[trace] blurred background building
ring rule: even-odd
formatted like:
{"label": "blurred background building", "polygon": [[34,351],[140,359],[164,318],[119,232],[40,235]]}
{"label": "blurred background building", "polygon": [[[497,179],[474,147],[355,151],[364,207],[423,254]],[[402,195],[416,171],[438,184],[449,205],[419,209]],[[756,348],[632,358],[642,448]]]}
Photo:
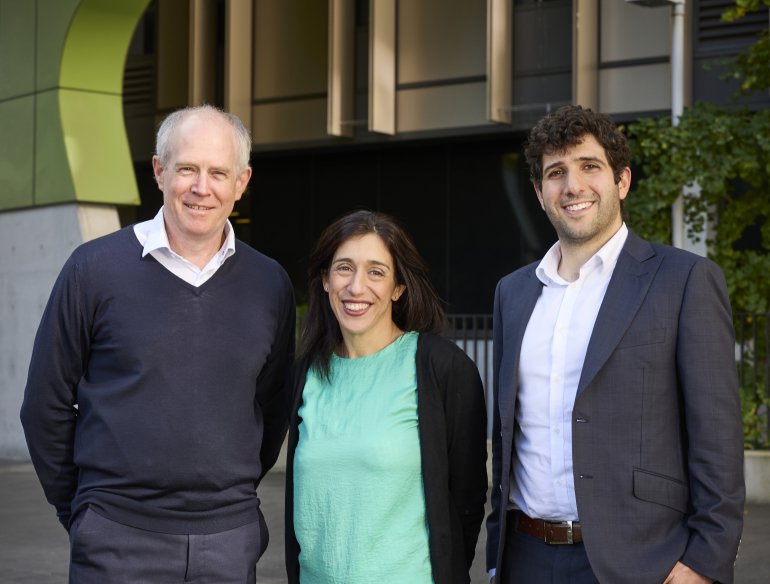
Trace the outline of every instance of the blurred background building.
{"label": "blurred background building", "polygon": [[[403,220],[432,269],[434,284],[452,313],[491,313],[495,283],[504,275],[541,257],[557,238],[530,186],[521,148],[528,131],[540,116],[570,102],[611,114],[618,123],[671,113],[670,7],[643,9],[621,0],[0,0],[0,415],[0,458],[27,457],[18,417],[35,331],[55,278],[72,250],[80,243],[155,215],[163,201],[150,169],[156,128],[166,114],[185,105],[209,103],[225,107],[243,120],[254,136],[251,185],[231,217],[238,238],[281,263],[292,278],[299,303],[303,302],[306,260],[314,240],[334,218],[356,208],[382,210]],[[769,24],[767,8],[733,23],[719,22],[729,0],[686,0],[685,106],[699,99],[725,103],[730,89],[719,79],[720,67],[704,70],[703,64],[739,53]],[[770,97],[763,93],[747,100],[751,108],[767,108]]]}

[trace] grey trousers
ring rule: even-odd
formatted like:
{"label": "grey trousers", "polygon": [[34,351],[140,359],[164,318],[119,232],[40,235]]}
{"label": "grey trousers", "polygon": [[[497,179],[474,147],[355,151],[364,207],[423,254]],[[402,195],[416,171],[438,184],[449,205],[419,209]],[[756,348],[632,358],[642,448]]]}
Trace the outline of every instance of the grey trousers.
{"label": "grey trousers", "polygon": [[496,578],[496,582],[503,584],[600,584],[591,568],[583,542],[569,545],[551,545],[528,534],[517,531],[515,527],[518,518],[517,513],[509,512],[505,545],[500,578]]}
{"label": "grey trousers", "polygon": [[267,530],[263,518],[235,529],[210,535],[171,535],[142,530],[111,521],[89,509],[74,522],[70,531],[71,550],[69,584],[254,584],[256,580],[256,563],[268,544]]}

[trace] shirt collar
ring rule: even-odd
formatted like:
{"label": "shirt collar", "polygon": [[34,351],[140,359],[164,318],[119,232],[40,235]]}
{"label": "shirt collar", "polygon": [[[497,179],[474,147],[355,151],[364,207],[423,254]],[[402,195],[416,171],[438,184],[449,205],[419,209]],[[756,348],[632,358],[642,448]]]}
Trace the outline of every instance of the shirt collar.
{"label": "shirt collar", "polygon": [[[173,255],[182,258],[171,250],[165,226],[163,211],[164,207],[162,206],[157,214],[149,223],[149,229],[143,249],[142,257],[154,251],[161,249],[166,250]],[[226,220],[224,229],[226,237],[225,241],[217,254],[221,263],[235,253],[235,239],[233,230],[229,220]]]}
{"label": "shirt collar", "polygon": [[[580,273],[581,277],[598,267],[603,271],[607,267],[613,268],[628,236],[628,229],[624,222],[616,234],[581,267]],[[537,277],[547,286],[565,286],[569,283],[558,274],[558,268],[562,256],[560,243],[558,240],[549,250],[541,261],[536,270]]]}

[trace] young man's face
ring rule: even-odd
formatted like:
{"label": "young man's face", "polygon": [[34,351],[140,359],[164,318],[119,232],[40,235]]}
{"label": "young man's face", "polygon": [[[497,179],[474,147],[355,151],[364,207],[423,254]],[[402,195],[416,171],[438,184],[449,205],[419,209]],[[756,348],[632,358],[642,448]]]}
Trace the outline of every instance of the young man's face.
{"label": "young man's face", "polygon": [[566,152],[543,155],[543,170],[542,187],[535,186],[540,203],[556,230],[561,242],[574,245],[583,245],[595,240],[608,240],[622,225],[620,201],[626,197],[630,186],[630,170],[627,166],[621,173],[619,184],[615,184],[613,173],[604,149],[592,135],[585,135],[583,142]]}

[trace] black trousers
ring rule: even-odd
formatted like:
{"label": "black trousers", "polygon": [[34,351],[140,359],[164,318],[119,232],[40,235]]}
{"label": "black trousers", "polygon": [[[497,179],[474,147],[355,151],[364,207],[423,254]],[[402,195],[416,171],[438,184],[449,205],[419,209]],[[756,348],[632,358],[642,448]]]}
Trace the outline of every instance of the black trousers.
{"label": "black trousers", "polygon": [[552,545],[525,533],[516,530],[518,512],[509,512],[507,520],[506,539],[500,577],[495,579],[498,584],[599,584],[590,566],[584,544],[580,543],[565,545]]}
{"label": "black trousers", "polygon": [[254,584],[256,580],[256,563],[268,544],[267,530],[263,518],[235,529],[210,535],[173,535],[142,530],[111,521],[89,509],[77,518],[70,531],[71,552],[69,584]]}

